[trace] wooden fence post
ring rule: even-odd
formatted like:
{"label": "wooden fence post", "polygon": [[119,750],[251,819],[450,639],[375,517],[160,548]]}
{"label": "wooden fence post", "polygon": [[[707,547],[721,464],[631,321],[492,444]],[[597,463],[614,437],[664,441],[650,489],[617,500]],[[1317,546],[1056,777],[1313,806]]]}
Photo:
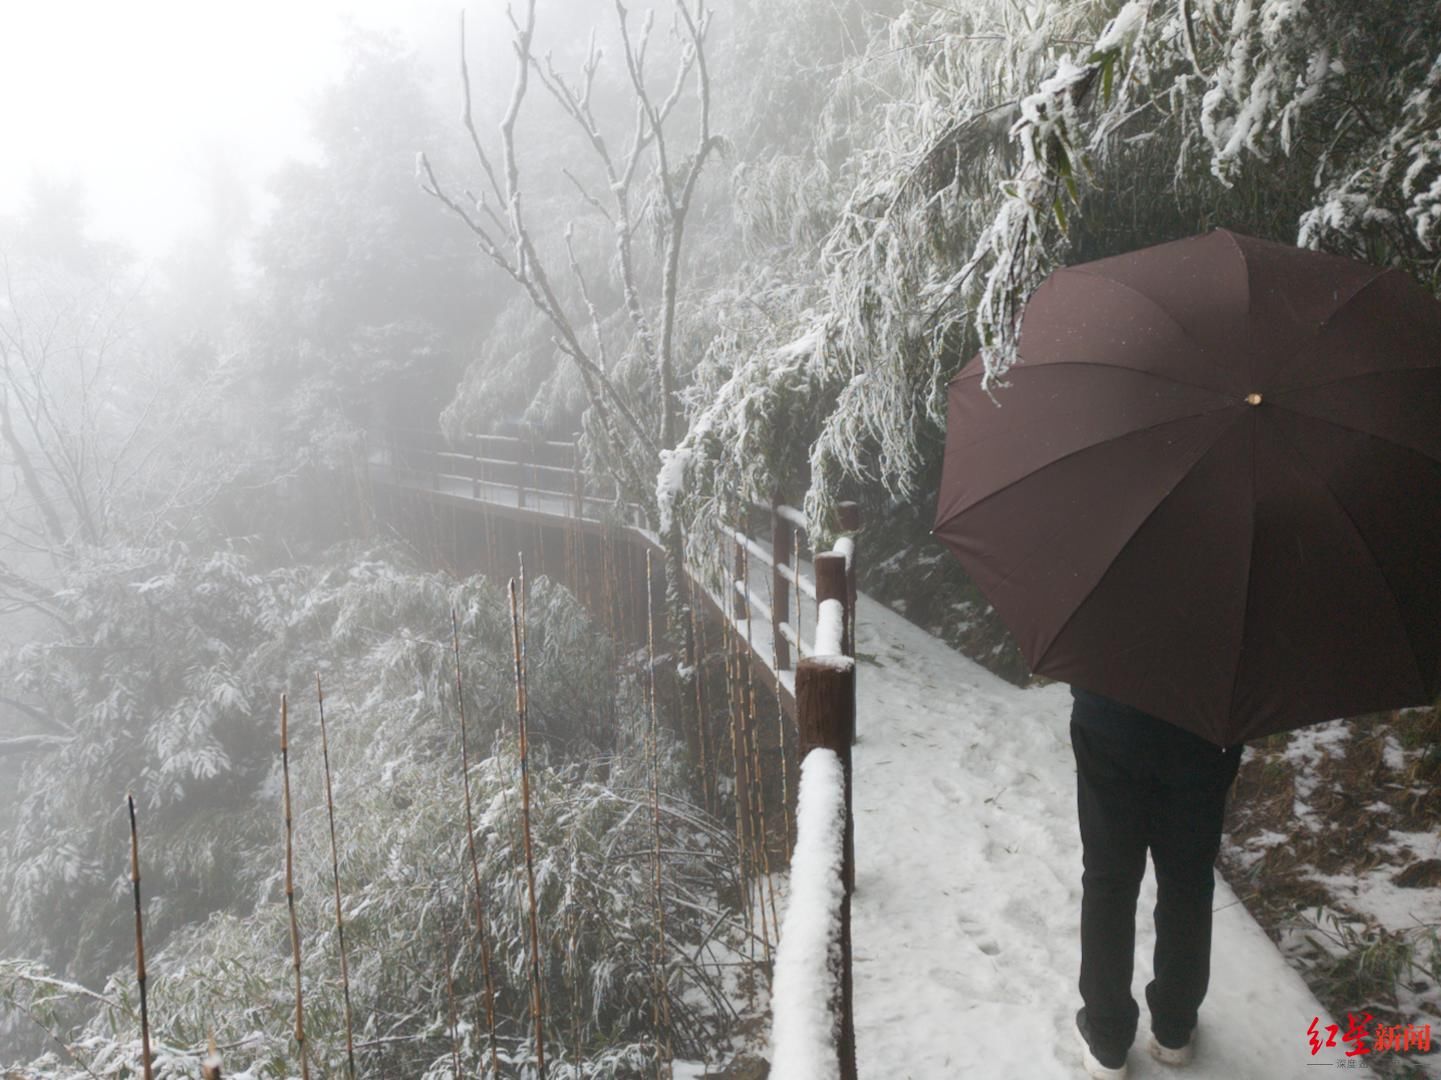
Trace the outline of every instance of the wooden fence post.
{"label": "wooden fence post", "polygon": [[[839,553],[827,552],[816,556],[814,562],[817,608],[826,600],[839,600],[843,610],[843,626],[850,616],[847,607],[846,561]],[[856,719],[854,699],[855,672],[853,658],[845,658],[851,660],[849,683],[850,704],[843,712],[846,751],[842,760],[846,769],[847,799],[846,852],[844,865],[848,890],[854,886],[854,836],[849,812],[850,802],[850,746],[856,742]],[[800,723],[799,668],[797,674],[797,722]],[[803,743],[798,752],[802,761],[808,748]]]}
{"label": "wooden fence post", "polygon": [[526,442],[522,439],[516,439],[514,453],[515,467],[514,472],[517,494],[517,508],[526,508],[526,468],[524,463]]}
{"label": "wooden fence post", "polygon": [[780,493],[776,492],[772,498],[772,631],[777,672],[791,668],[790,643],[782,633],[782,624],[790,621],[790,583],[783,573],[783,569],[788,569],[792,558],[792,547],[793,535],[789,523],[780,516],[779,509],[782,503]]}
{"label": "wooden fence post", "polygon": [[584,517],[584,488],[580,466],[581,458],[578,440],[573,442],[571,448],[572,456],[573,488],[575,503],[575,515],[578,520]]}
{"label": "wooden fence post", "polygon": [[479,436],[473,435],[469,439],[471,454],[472,488],[472,499],[480,499],[480,481],[482,469],[481,462],[481,442]]}
{"label": "wooden fence post", "polygon": [[857,554],[855,548],[855,535],[860,529],[860,510],[857,503],[848,501],[837,504],[838,520],[841,532],[849,537],[851,542],[851,550],[846,572],[847,584],[846,623],[844,629],[844,651],[847,656],[855,658],[855,620],[857,591],[856,578]]}
{"label": "wooden fence post", "polygon": [[[798,662],[795,681],[799,755],[802,760],[813,749],[820,747],[833,751],[841,763],[844,779],[845,837],[841,874],[844,887],[840,915],[840,945],[841,967],[836,1005],[840,1029],[838,1041],[839,1075],[843,1080],[857,1080],[853,1007],[851,927],[851,897],[854,887],[854,852],[851,768],[851,734],[855,725],[855,663],[850,657],[806,657]],[[823,560],[841,562],[840,556],[817,557],[817,583],[819,594]]]}
{"label": "wooden fence post", "polygon": [[846,561],[843,555],[833,552],[827,552],[816,555],[813,561],[815,577],[817,607],[826,600],[838,600],[844,609],[847,605],[848,595],[848,586],[846,576]]}
{"label": "wooden fence post", "polygon": [[[748,593],[749,583],[745,577],[747,566],[743,542],[739,534],[735,538],[734,565],[734,581],[743,584],[744,592],[732,585],[733,615],[735,619],[749,619]],[[736,530],[744,536],[744,524]]]}

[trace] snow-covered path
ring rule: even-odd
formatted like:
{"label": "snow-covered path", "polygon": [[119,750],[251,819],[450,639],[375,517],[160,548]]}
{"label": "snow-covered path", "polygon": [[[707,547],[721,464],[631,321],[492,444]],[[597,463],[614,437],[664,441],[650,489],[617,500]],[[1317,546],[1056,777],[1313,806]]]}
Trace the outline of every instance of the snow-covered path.
{"label": "snow-covered path", "polygon": [[[874,601],[861,597],[858,624],[858,743],[853,754],[857,873],[853,912],[854,974],[859,1073],[862,1077],[919,1080],[974,1076],[1039,1080],[1084,1077],[1072,1028],[1079,957],[1080,856],[1067,687],[1017,690]],[[1276,1080],[1317,1076],[1319,1067],[1344,1061],[1341,1046],[1312,1055],[1306,1031],[1314,1016],[1332,1022],[1223,881],[1218,880],[1211,991],[1202,1011],[1197,1060],[1183,1073],[1152,1062],[1144,1047],[1148,1020],[1140,991],[1149,979],[1153,937],[1149,916],[1139,919],[1134,993],[1142,1004],[1141,1033],[1129,1059],[1133,1079]],[[1154,883],[1149,870],[1139,906],[1147,916],[1154,902]],[[1360,1066],[1345,1075],[1371,1076]]]}

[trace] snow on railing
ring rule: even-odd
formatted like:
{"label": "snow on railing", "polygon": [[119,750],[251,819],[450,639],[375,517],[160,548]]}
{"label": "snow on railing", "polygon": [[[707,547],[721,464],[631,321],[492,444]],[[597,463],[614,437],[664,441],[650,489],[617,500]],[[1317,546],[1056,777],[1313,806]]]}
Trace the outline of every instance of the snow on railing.
{"label": "snow on railing", "polygon": [[773,1016],[771,1074],[791,1080],[832,1080],[837,1074],[837,990],[839,986],[841,915],[846,893],[842,871],[846,819],[845,776],[841,761],[833,751],[816,747],[803,761],[797,804],[797,843],[791,860],[789,894],[776,957],[772,993]]}
{"label": "snow on railing", "polygon": [[798,662],[795,685],[796,716],[802,768],[797,808],[797,842],[792,856],[789,894],[778,946],[773,993],[772,1074],[798,1080],[856,1080],[851,960],[850,899],[854,884],[854,836],[851,803],[851,748],[855,731],[855,659],[844,652],[850,620],[844,554],[835,551],[816,556],[816,577],[819,600],[814,654]]}
{"label": "snow on railing", "polygon": [[[827,593],[821,583],[818,556],[814,578],[802,572],[799,551],[805,532],[805,518],[800,510],[776,499],[768,506],[757,503],[753,507],[771,514],[770,547],[738,527],[727,531],[727,539],[735,545],[735,570],[732,587],[736,594],[736,618],[745,618],[752,610],[770,623],[774,668],[792,687],[796,663],[803,655],[825,651],[815,641],[807,642],[802,630],[802,603],[792,603],[792,590],[798,602],[803,595],[819,605],[827,595],[846,598],[846,613],[839,652],[853,657],[854,612],[856,591],[855,533],[859,528],[859,512],[856,504],[847,502],[838,505],[838,523],[841,534],[828,554],[843,558],[844,593]],[[752,558],[770,569],[769,598],[762,598],[751,581],[748,567]]]}

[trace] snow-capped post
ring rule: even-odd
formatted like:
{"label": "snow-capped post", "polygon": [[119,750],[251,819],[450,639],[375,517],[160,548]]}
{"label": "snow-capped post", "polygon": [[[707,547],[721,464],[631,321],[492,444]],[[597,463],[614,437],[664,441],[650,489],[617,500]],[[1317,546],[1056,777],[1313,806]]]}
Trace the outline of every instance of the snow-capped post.
{"label": "snow-capped post", "polygon": [[[851,802],[851,744],[855,713],[855,661],[838,653],[844,609],[840,597],[822,592],[823,585],[844,595],[844,557],[830,552],[816,558],[817,591],[822,600],[816,635],[817,654],[799,661],[796,672],[796,709],[803,785],[798,799],[796,851],[792,863],[792,895],[782,936],[776,975],[776,1061],[795,1053],[798,1064],[815,1059],[805,1046],[819,1042],[814,1027],[816,967],[825,963],[834,1063],[827,1061],[824,1073],[813,1063],[806,1075],[829,1075],[851,1080],[857,1078],[851,965],[850,908],[854,865]],[[811,800],[825,796],[812,794],[818,770],[824,772],[827,762],[841,774],[830,782],[840,788],[838,813],[812,812]],[[797,937],[808,937],[816,924],[830,928],[825,950],[807,948]],[[835,873],[830,890],[809,876]],[[822,912],[812,909],[817,903],[833,904],[838,910]],[[814,828],[829,833],[828,839],[811,835]],[[797,907],[814,893],[805,912]],[[796,985],[796,1002],[787,986]]]}
{"label": "snow-capped post", "polygon": [[792,557],[792,526],[778,513],[783,501],[780,492],[776,491],[772,497],[772,632],[774,644],[774,660],[777,673],[791,666],[790,645],[782,631],[782,626],[789,621],[790,613],[789,582],[782,569],[788,567]]}
{"label": "snow-capped post", "polygon": [[837,504],[838,524],[843,535],[833,548],[846,556],[847,599],[846,604],[846,620],[844,630],[844,654],[855,659],[855,635],[857,584],[855,537],[861,526],[860,508],[856,502],[846,501]]}
{"label": "snow-capped post", "polygon": [[138,834],[133,794],[127,794],[127,803],[130,823],[131,877],[134,903],[137,981],[139,989],[143,1069],[145,1080],[152,1080],[152,1060],[149,1035],[147,988],[147,975],[144,956],[143,931],[138,850]]}
{"label": "snow-capped post", "polygon": [[[814,746],[825,746],[836,751],[843,764],[846,778],[846,816],[844,874],[848,893],[854,882],[854,843],[851,813],[850,747],[854,744],[856,727],[854,659],[843,654],[844,628],[849,618],[847,602],[846,556],[833,551],[817,555],[814,561],[818,615],[815,636],[815,659],[822,662],[839,658],[850,661],[843,685],[838,682],[833,691],[829,689],[816,698],[814,688],[810,716],[802,709],[801,678],[804,662],[797,667],[796,686],[796,713],[800,737],[799,754],[803,762],[806,753]],[[813,666],[808,677],[813,683],[816,677]]]}

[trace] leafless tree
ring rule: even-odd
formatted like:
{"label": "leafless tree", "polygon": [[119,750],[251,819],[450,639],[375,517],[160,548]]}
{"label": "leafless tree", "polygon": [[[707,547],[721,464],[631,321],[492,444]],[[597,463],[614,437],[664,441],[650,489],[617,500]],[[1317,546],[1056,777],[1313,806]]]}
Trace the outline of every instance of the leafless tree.
{"label": "leafless tree", "polygon": [[[682,42],[669,87],[663,98],[651,90],[646,60],[655,22],[652,12],[635,29],[623,3],[614,4],[634,108],[634,124],[626,140],[613,140],[603,131],[591,96],[602,57],[594,38],[578,77],[569,78],[533,50],[537,3],[528,0],[519,19],[510,12],[516,68],[509,104],[499,125],[498,153],[487,148],[474,122],[462,24],[463,123],[481,174],[479,191],[459,195],[442,184],[423,154],[418,162],[422,186],[466,225],[487,257],[522,289],[536,311],[550,323],[556,348],[575,366],[608,444],[606,457],[632,490],[647,491],[662,449],[674,447],[679,431],[675,333],[682,250],[701,172],[721,141],[710,129],[710,91],[704,44],[712,16],[702,0],[674,0],[675,29]],[[637,404],[615,380],[591,283],[572,242],[572,223],[566,223],[560,236],[566,255],[564,268],[547,266],[538,242],[542,225],[531,218],[517,156],[517,119],[534,78],[579,129],[605,179],[604,193],[597,193],[570,168],[561,169],[588,212],[601,215],[611,224],[625,308],[638,347],[656,376],[658,427],[648,427]],[[648,219],[658,222],[660,285],[648,295],[637,272],[637,233]],[[696,115],[693,142],[682,150],[674,130],[677,105],[693,93]],[[567,305],[556,274],[570,275],[580,302]],[[641,192],[642,183],[654,180],[654,191]]]}

